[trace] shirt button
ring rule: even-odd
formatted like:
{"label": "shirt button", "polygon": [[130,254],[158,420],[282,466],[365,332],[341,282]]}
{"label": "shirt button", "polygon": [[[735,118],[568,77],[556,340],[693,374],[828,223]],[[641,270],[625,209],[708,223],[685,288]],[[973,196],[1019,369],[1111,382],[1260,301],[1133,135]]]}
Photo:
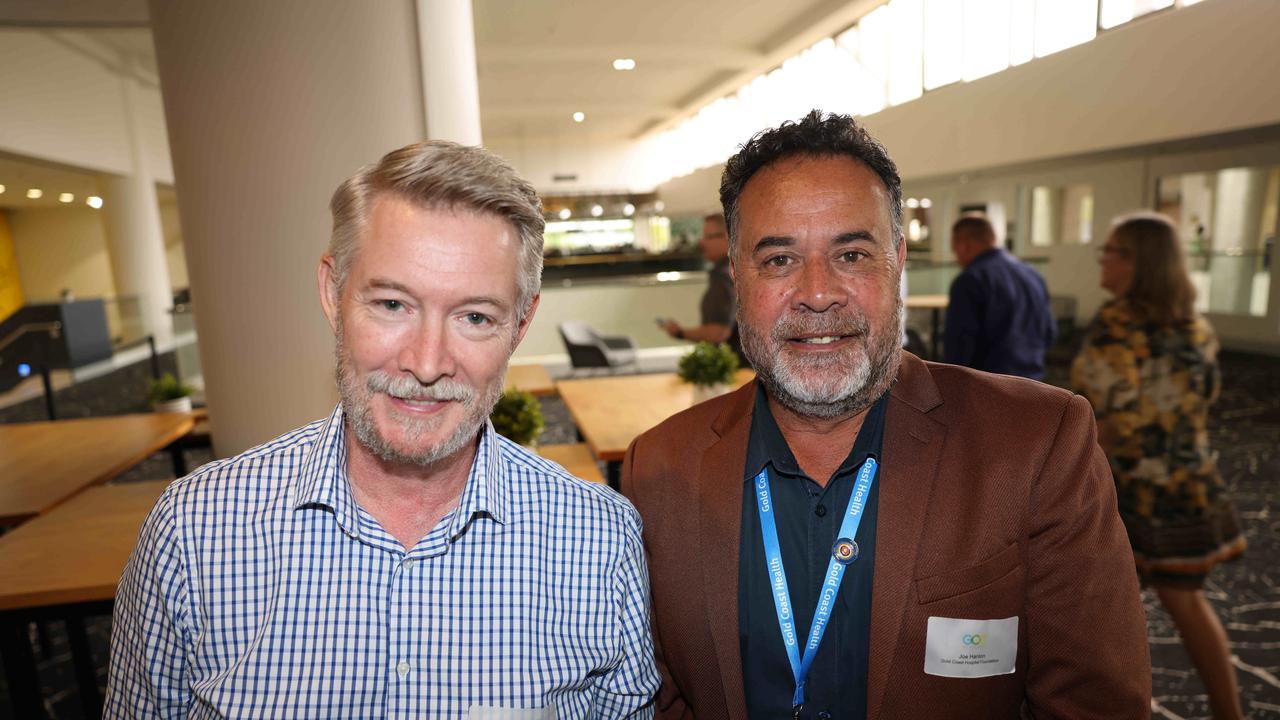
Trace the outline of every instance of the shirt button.
{"label": "shirt button", "polygon": [[402,566],[404,569],[408,569],[412,567],[414,563],[414,558],[405,558],[402,562]]}
{"label": "shirt button", "polygon": [[830,720],[832,716],[829,712],[823,711],[818,713],[817,717],[821,720]]}
{"label": "shirt button", "polygon": [[404,678],[409,672],[411,668],[409,663],[406,661],[401,661],[396,665],[396,670],[400,678]]}
{"label": "shirt button", "polygon": [[824,505],[820,505],[816,506],[815,511],[816,516],[820,517],[824,517],[827,511]]}

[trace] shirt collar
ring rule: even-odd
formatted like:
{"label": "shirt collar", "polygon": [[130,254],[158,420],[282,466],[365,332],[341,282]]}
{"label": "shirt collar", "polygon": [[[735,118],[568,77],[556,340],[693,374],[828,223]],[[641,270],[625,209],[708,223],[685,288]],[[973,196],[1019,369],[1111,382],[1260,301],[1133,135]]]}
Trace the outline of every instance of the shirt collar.
{"label": "shirt collar", "polygon": [[[805,475],[780,430],[768,404],[768,399],[762,383],[757,383],[755,401],[747,452],[745,482],[751,482],[768,464],[774,472],[797,477]],[[851,471],[860,465],[870,456],[879,457],[882,451],[885,415],[889,391],[886,391],[871,407],[849,454],[836,471],[837,476]]]}
{"label": "shirt collar", "polygon": [[[360,537],[359,515],[347,470],[345,417],[340,404],[321,426],[320,434],[304,458],[300,471],[293,504],[295,510],[310,506],[330,509],[344,532],[355,539]],[[473,518],[487,516],[503,525],[510,502],[510,489],[502,468],[504,464],[502,445],[491,423],[487,420],[481,430],[477,451],[456,510],[450,523],[448,537],[453,540],[463,533]]]}

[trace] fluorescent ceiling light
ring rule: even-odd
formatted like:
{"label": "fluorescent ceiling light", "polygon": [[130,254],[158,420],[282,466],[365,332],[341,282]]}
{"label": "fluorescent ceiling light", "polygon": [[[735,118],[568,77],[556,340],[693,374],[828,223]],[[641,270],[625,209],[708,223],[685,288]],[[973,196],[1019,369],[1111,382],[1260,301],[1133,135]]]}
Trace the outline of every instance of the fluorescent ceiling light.
{"label": "fluorescent ceiling light", "polygon": [[29,188],[26,195],[30,199],[40,199],[43,195],[43,191],[38,188]]}
{"label": "fluorescent ceiling light", "polygon": [[71,203],[74,199],[74,195],[71,193],[61,193],[59,196],[59,201],[62,203]]}

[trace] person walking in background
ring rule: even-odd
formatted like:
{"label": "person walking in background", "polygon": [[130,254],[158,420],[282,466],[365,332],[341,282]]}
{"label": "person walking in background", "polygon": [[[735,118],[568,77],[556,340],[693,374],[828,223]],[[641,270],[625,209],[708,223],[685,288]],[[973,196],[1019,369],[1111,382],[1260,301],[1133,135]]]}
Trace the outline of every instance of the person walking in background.
{"label": "person walking in background", "polygon": [[1045,352],[1057,336],[1045,281],[1037,271],[999,247],[993,226],[984,216],[966,214],[952,226],[952,249],[957,261],[965,269],[951,284],[944,334],[944,358],[946,362],[989,372],[1043,379],[1045,371]]}
{"label": "person walking in background", "polygon": [[1206,687],[1215,718],[1240,718],[1242,711],[1226,632],[1201,588],[1212,566],[1241,555],[1246,544],[1208,442],[1207,414],[1220,389],[1218,345],[1211,325],[1193,310],[1194,292],[1174,226],[1164,217],[1150,212],[1119,217],[1100,253],[1102,286],[1116,297],[1101,308],[1087,330],[1082,350],[1072,366],[1072,384],[1093,404],[1099,429],[1099,442],[1108,455],[1116,483],[1120,513],[1129,534],[1139,575],[1169,612]]}
{"label": "person walking in background", "polygon": [[704,257],[712,266],[708,273],[708,286],[702,297],[700,305],[700,325],[685,327],[673,319],[664,319],[663,328],[671,338],[695,342],[728,343],[738,357],[742,367],[749,367],[742,352],[735,316],[736,312],[736,294],[730,266],[729,245],[724,214],[718,213],[705,216],[700,247]]}

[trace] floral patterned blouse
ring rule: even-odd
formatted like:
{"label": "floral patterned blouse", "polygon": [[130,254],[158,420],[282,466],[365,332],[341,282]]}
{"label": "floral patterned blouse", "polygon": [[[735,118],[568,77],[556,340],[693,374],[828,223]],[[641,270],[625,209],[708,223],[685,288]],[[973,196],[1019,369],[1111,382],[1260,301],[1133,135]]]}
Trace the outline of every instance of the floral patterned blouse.
{"label": "floral patterned blouse", "polygon": [[[1117,486],[1118,502],[1139,566],[1164,572],[1194,574],[1203,572],[1217,562],[1239,554],[1244,546],[1209,443],[1208,408],[1221,391],[1217,340],[1210,324],[1198,315],[1188,325],[1165,327],[1141,320],[1128,300],[1116,299],[1103,306],[1088,329],[1081,352],[1072,366],[1072,385],[1092,403],[1099,426],[1100,441],[1109,458]],[[1159,567],[1164,557],[1167,567]]]}

